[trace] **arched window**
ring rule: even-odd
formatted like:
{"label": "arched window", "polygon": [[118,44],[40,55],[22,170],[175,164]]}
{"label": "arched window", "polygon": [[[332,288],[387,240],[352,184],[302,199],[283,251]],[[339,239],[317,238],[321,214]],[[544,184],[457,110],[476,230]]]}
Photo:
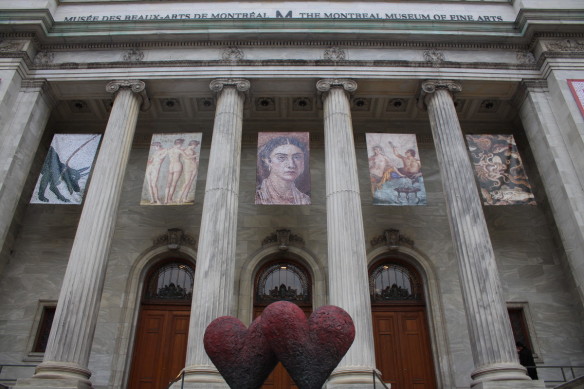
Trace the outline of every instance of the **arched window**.
{"label": "arched window", "polygon": [[418,272],[410,265],[400,260],[391,258],[379,261],[371,268],[369,280],[372,303],[376,304],[393,303],[397,302],[408,303],[423,303],[424,299],[422,283]]}
{"label": "arched window", "polygon": [[151,271],[148,275],[145,285],[144,302],[148,303],[159,302],[186,302],[191,301],[192,297],[194,278],[194,268],[189,264],[183,261],[175,260],[171,260],[163,263]]}
{"label": "arched window", "polygon": [[257,275],[256,280],[254,299],[256,305],[266,305],[276,301],[284,300],[293,302],[299,305],[310,305],[312,301],[311,292],[311,280],[308,271],[302,266],[289,260],[276,260],[268,263],[261,268]]}

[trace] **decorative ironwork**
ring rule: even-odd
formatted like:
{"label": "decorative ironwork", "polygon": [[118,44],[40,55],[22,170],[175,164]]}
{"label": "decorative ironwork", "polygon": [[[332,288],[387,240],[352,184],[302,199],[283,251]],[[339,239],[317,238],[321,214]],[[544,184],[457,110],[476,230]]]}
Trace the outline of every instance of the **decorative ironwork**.
{"label": "decorative ironwork", "polygon": [[277,301],[290,301],[300,305],[305,304],[310,304],[311,300],[311,286],[310,277],[307,271],[299,265],[286,261],[276,261],[268,264],[262,268],[258,274],[256,285],[255,302],[259,304],[268,304]]}
{"label": "decorative ironwork", "polygon": [[194,278],[194,269],[188,264],[181,262],[171,262],[164,264],[151,273],[146,284],[145,299],[149,301],[156,300],[163,300],[190,301],[192,297]]}
{"label": "decorative ironwork", "polygon": [[372,302],[379,303],[400,301],[419,302],[423,301],[423,292],[422,283],[416,271],[408,265],[397,262],[393,261],[385,261],[379,264],[371,271],[369,280]]}

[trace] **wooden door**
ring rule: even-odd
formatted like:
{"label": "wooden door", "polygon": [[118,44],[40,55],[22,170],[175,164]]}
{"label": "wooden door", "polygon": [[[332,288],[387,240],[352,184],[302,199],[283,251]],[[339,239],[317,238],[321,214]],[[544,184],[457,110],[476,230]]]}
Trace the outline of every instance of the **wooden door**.
{"label": "wooden door", "polygon": [[432,389],[436,387],[434,375],[433,361],[427,328],[424,307],[398,307],[394,308],[384,307],[383,310],[373,308],[373,322],[377,368],[381,371],[384,382],[390,383],[392,389]]}
{"label": "wooden door", "polygon": [[169,382],[175,378],[185,366],[186,353],[190,313],[190,306],[172,305],[165,306],[157,305],[142,306],[138,324],[128,389],[166,389]]}

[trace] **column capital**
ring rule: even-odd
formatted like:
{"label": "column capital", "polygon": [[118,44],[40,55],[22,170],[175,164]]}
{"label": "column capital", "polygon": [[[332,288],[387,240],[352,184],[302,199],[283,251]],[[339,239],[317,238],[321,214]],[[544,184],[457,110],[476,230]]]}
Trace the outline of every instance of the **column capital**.
{"label": "column capital", "polygon": [[120,88],[128,88],[134,93],[138,94],[142,98],[141,110],[146,111],[150,108],[151,104],[146,92],[146,86],[144,82],[139,80],[116,80],[109,82],[106,86],[106,91],[115,95],[119,92]]}
{"label": "column capital", "polygon": [[459,82],[452,80],[426,80],[422,82],[420,94],[418,100],[418,108],[425,109],[425,101],[428,95],[430,95],[440,89],[445,89],[449,91],[451,95],[462,91],[462,86]]}
{"label": "column capital", "polygon": [[329,91],[333,87],[342,87],[346,91],[350,93],[357,91],[357,82],[353,80],[349,79],[322,79],[317,82],[316,87],[318,91],[324,93]]}
{"label": "column capital", "polygon": [[428,94],[434,93],[438,89],[448,89],[450,93],[462,92],[462,87],[460,83],[456,81],[450,80],[427,80],[422,82],[421,88],[423,93]]}
{"label": "column capital", "polygon": [[218,93],[223,90],[224,86],[233,86],[240,92],[245,92],[249,91],[251,85],[249,80],[243,79],[216,79],[212,80],[209,86],[212,92]]}

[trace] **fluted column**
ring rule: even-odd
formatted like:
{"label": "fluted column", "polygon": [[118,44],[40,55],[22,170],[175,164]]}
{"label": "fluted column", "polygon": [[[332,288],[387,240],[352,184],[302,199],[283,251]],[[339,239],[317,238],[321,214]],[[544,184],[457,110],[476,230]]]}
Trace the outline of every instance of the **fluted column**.
{"label": "fluted column", "polygon": [[[12,89],[10,94],[15,95],[14,101],[4,113],[3,118],[0,122],[0,131],[2,138],[0,145],[0,250],[5,242],[19,201],[35,156],[34,150],[37,150],[52,108],[54,104],[54,99],[51,95],[47,81],[43,79],[20,80],[16,79],[11,83]],[[0,258],[0,274],[2,271],[4,261]]]}
{"label": "fluted column", "polygon": [[210,85],[211,90],[218,93],[215,117],[200,231],[192,304],[185,374],[185,388],[202,388],[227,387],[205,352],[203,346],[204,331],[210,322],[220,316],[231,315],[233,311],[235,259],[240,168],[243,105],[245,96],[243,92],[249,90],[250,84],[247,80],[213,80]]}
{"label": "fluted column", "polygon": [[471,375],[473,381],[472,386],[488,387],[490,381],[508,381],[529,380],[525,368],[519,365],[512,332],[496,264],[494,254],[480,200],[476,191],[474,175],[453,101],[452,93],[461,91],[461,86],[457,83],[449,81],[432,80],[422,83],[423,98],[426,103],[439,162],[451,231],[457,257],[475,367]]}
{"label": "fluted column", "polygon": [[[91,374],[87,367],[98,314],[111,240],[114,230],[117,210],[124,176],[141,103],[145,107],[148,100],[145,94],[145,84],[140,81],[113,81],[107,85],[106,90],[116,95],[92,176],[62,285],[56,311],[43,362],[37,367],[35,376],[31,379],[18,381],[17,387],[70,387],[72,381],[80,388],[90,387],[89,378]],[[61,386],[46,381],[56,379],[69,384]]]}
{"label": "fluted column", "polygon": [[372,325],[372,317],[369,290],[366,252],[354,140],[348,92],[354,92],[357,88],[356,82],[351,80],[319,80],[316,88],[323,93],[326,181],[327,226],[328,236],[328,271],[329,303],[344,308],[351,316],[356,326],[356,336],[353,344],[332,375],[328,387],[333,387],[358,384],[363,388],[372,383],[372,371],[375,367]]}

